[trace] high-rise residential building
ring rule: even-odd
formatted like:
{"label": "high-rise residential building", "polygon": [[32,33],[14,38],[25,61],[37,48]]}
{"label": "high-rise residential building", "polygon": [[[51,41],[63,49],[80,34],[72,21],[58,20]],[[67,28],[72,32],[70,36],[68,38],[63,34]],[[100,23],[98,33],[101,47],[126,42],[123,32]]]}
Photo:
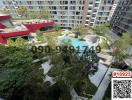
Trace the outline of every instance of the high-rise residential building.
{"label": "high-rise residential building", "polygon": [[112,27],[113,31],[119,35],[122,35],[123,32],[129,32],[132,36],[132,0],[119,0],[118,4],[112,18],[110,22]]}
{"label": "high-rise residential building", "polygon": [[3,9],[3,4],[1,0],[0,3],[0,9]]}
{"label": "high-rise residential building", "polygon": [[11,10],[12,17],[13,16],[18,16],[18,14],[16,10],[18,7],[25,6],[28,8],[28,11],[40,11],[40,9],[48,8],[48,9],[50,13],[50,17],[49,19],[53,20],[58,23],[61,27],[68,28],[73,27],[77,25],[82,24],[86,26],[94,26],[100,24],[105,23],[109,20],[113,13],[111,13],[113,6],[116,2],[114,2],[118,0],[1,0],[4,2],[2,2],[5,7],[6,8]]}
{"label": "high-rise residential building", "polygon": [[108,20],[109,21],[110,21],[113,15],[116,8],[118,4],[119,0],[115,0],[114,2],[111,10],[110,13]]}

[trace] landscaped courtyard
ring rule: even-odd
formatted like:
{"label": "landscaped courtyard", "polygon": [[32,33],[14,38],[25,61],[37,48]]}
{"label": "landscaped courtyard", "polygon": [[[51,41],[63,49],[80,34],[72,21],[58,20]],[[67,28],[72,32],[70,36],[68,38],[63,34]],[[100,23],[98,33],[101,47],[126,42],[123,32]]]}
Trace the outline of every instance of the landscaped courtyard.
{"label": "landscaped courtyard", "polygon": [[[23,98],[35,100],[40,100],[40,98],[44,98],[48,100],[59,100],[57,99],[66,100],[71,100],[75,98],[79,98],[76,100],[81,100],[81,98],[88,99],[96,100],[97,97],[103,98],[105,92],[110,82],[110,78],[109,74],[113,71],[118,69],[122,70],[123,66],[121,66],[124,60],[128,58],[128,53],[121,52],[130,46],[125,44],[131,43],[129,36],[125,35],[120,39],[113,42],[109,34],[109,26],[102,25],[94,28],[88,28],[78,27],[72,30],[66,30],[68,29],[63,30],[58,28],[53,32],[45,33],[42,31],[37,31],[33,36],[34,41],[28,41],[28,42],[21,38],[17,38],[16,41],[8,40],[8,47],[0,46],[0,57],[2,58],[0,61],[1,66],[0,69],[1,73],[0,74],[0,97],[1,97],[13,100],[23,100]],[[91,55],[87,55],[90,48],[94,48],[90,52]],[[45,49],[46,46],[50,47],[50,51],[50,52],[46,51],[49,49]],[[33,91],[34,95],[30,94],[30,91]],[[36,47],[34,51],[32,48],[33,46]],[[77,53],[78,49],[81,53]],[[122,47],[122,50],[118,49]],[[35,99],[31,99],[35,96]],[[119,67],[115,66],[119,65]],[[51,98],[50,93],[52,96]]]}

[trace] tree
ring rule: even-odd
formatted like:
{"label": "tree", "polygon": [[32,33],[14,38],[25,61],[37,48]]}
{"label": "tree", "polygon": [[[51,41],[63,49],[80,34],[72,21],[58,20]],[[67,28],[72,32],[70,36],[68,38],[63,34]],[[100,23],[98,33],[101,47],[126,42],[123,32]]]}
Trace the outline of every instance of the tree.
{"label": "tree", "polygon": [[8,39],[7,42],[8,45],[13,47],[22,48],[28,49],[29,47],[29,43],[28,45],[27,41],[20,37],[16,38],[16,39],[14,42],[12,39]]}
{"label": "tree", "polygon": [[19,15],[22,17],[25,16],[23,17],[27,17],[28,13],[27,8],[23,6],[20,7],[16,9]]}
{"label": "tree", "polygon": [[38,41],[45,42],[46,42],[46,37],[45,39],[44,35],[42,31],[37,31],[36,34],[37,32],[37,37],[36,37]]}
{"label": "tree", "polygon": [[6,8],[3,8],[5,9],[0,10],[2,13],[9,14],[11,13],[10,9]]}
{"label": "tree", "polygon": [[130,33],[126,32],[122,34],[124,35],[121,37],[122,46],[124,49],[125,50],[126,49],[131,45],[132,41]]}
{"label": "tree", "polygon": [[58,32],[53,32],[45,34],[44,35],[45,39],[46,37],[46,41],[47,41],[49,46],[53,49],[55,49],[56,48],[57,38],[61,33],[60,31],[56,31]]}
{"label": "tree", "polygon": [[88,34],[90,32],[91,28],[90,27],[86,27],[82,25],[80,25],[75,27],[71,30],[76,33],[77,37],[80,35],[82,36]]}
{"label": "tree", "polygon": [[28,17],[34,19],[38,18],[40,15],[41,14],[36,11],[31,11],[29,12],[28,13]]}
{"label": "tree", "polygon": [[28,14],[29,18],[36,19],[36,18],[39,19],[43,19],[48,20],[49,18],[49,14],[50,14],[48,9],[46,8],[44,9],[40,9],[40,11],[29,11]]}
{"label": "tree", "polygon": [[[66,86],[69,91],[74,87],[79,91],[81,92],[78,94],[85,95],[82,93],[85,93],[94,94],[96,90],[96,87],[92,84],[88,78],[88,73],[89,75],[90,71],[86,69],[90,69],[90,66],[91,62],[86,60],[79,60],[77,56],[73,53],[72,55],[69,51],[65,52],[67,51],[62,51],[61,53],[52,55],[51,58],[51,63],[53,66],[48,74],[56,79],[57,83],[58,81],[62,81],[64,82]],[[87,87],[93,87],[93,90],[87,90],[89,88]],[[63,59],[66,58],[67,60]],[[96,69],[95,72],[97,71]],[[89,91],[87,92],[85,91]]]}
{"label": "tree", "polygon": [[[101,24],[101,25],[96,26],[93,28],[93,30],[97,35],[102,36],[105,38],[102,40],[103,41],[102,44],[100,44],[101,45],[101,47],[105,48],[105,49],[107,48],[110,49],[111,47],[110,47],[110,44],[112,44],[112,41],[110,35],[109,35],[109,28],[110,27],[109,24]],[[106,38],[106,39],[105,39]]]}
{"label": "tree", "polygon": [[129,58],[131,55],[128,54],[127,50],[129,46],[130,46],[132,42],[131,37],[129,33],[123,33],[123,36],[119,39],[115,41],[112,45],[113,51],[113,55],[115,58],[116,63],[120,64],[121,63],[122,63],[124,59]]}
{"label": "tree", "polygon": [[40,12],[40,18],[43,19],[47,19],[45,20],[49,19],[49,13],[50,15],[48,8],[43,8],[45,9],[41,9]]}
{"label": "tree", "polygon": [[60,26],[58,25],[54,25],[54,29],[57,31],[61,30],[60,29]]}
{"label": "tree", "polygon": [[108,49],[107,40],[102,39],[102,42],[99,44],[102,49]]}
{"label": "tree", "polygon": [[99,25],[94,27],[93,30],[96,34],[104,36],[107,34],[108,34],[109,26],[109,24],[101,24]]}
{"label": "tree", "polygon": [[31,52],[24,49],[15,47],[15,48],[11,46],[6,47],[2,46],[0,46],[0,58],[1,56],[0,63],[0,95],[5,98],[10,99],[15,91],[19,90],[28,85],[28,84],[32,84],[33,85],[38,86],[43,84],[43,70],[39,68],[42,67],[32,63],[33,59],[33,56]]}

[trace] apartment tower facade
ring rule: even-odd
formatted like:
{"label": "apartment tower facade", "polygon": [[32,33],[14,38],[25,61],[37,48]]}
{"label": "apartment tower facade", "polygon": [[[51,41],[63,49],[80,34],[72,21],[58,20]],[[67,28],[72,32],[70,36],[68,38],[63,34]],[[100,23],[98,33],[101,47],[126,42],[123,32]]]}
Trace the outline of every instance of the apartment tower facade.
{"label": "apartment tower facade", "polygon": [[112,27],[113,31],[119,35],[122,35],[122,33],[127,32],[129,32],[132,36],[132,0],[120,0],[118,4],[111,20],[110,23]]}
{"label": "apartment tower facade", "polygon": [[6,9],[10,9],[11,11],[12,16],[18,16],[17,10],[16,10],[18,7],[25,6],[28,8],[28,11],[40,11],[40,9],[48,8],[48,9],[50,13],[50,20],[53,20],[62,27],[65,28],[69,28],[73,27],[77,25],[93,26],[100,24],[102,24],[108,22],[113,13],[111,13],[113,6],[116,2],[118,0],[2,0],[2,2],[4,6]]}

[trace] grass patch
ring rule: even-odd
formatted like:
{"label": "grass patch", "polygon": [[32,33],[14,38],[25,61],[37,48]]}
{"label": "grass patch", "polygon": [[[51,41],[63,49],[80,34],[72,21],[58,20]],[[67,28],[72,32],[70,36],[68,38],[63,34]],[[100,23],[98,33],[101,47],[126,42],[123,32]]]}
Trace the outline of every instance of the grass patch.
{"label": "grass patch", "polygon": [[128,70],[132,71],[132,66],[130,66],[129,65]]}
{"label": "grass patch", "polygon": [[108,86],[104,96],[103,99],[104,100],[111,100],[111,83],[109,83],[109,86]]}
{"label": "grass patch", "polygon": [[92,94],[93,95],[96,93],[97,89],[97,88],[94,84],[93,85],[90,81],[88,77],[87,80],[86,78],[84,82],[76,82],[78,83],[74,86],[75,90],[79,96],[85,97],[91,99],[92,98]]}

